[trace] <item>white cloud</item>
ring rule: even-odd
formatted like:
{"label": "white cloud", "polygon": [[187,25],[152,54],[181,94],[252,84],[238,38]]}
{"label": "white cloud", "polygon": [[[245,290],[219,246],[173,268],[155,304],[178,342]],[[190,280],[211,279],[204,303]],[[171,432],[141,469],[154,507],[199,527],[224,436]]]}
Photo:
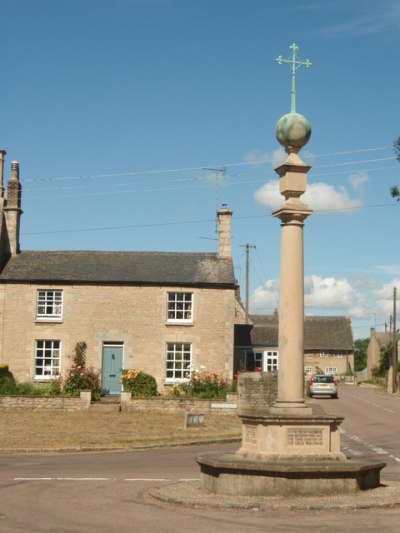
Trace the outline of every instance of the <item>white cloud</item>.
{"label": "white cloud", "polygon": [[351,174],[348,179],[353,189],[359,196],[363,194],[364,194],[364,187],[365,183],[369,180],[369,178],[367,174],[363,172],[359,172],[357,173]]}
{"label": "white cloud", "polygon": [[[331,37],[335,38],[339,37],[363,35],[371,35],[386,32],[392,29],[398,30],[400,21],[400,7],[397,0],[381,1],[379,5],[374,2],[362,2],[356,7],[361,7],[360,12],[356,12],[352,15],[345,13],[345,21],[334,24],[328,27],[320,27],[320,34],[326,37]],[[352,6],[348,4],[346,7]]]}
{"label": "white cloud", "polygon": [[378,289],[374,290],[374,296],[376,300],[377,305],[382,311],[386,316],[392,314],[393,310],[393,291],[394,287],[400,288],[400,278],[393,280],[390,282],[383,285]]}
{"label": "white cloud", "polygon": [[273,211],[281,204],[282,204],[284,200],[283,196],[279,192],[279,180],[271,180],[264,185],[254,193],[254,197],[257,202]]}
{"label": "white cloud", "polygon": [[275,161],[280,161],[279,165],[285,160],[285,154],[283,150],[279,148],[270,152],[265,152],[259,149],[256,149],[249,152],[245,153],[244,157],[244,161],[256,165],[266,163],[272,163],[273,166],[275,166]]}
{"label": "white cloud", "polygon": [[261,287],[257,287],[251,296],[250,301],[250,306],[251,312],[261,314],[271,314],[274,309],[278,307],[279,293],[279,280],[267,280]]}
{"label": "white cloud", "polygon": [[[351,285],[347,279],[330,277],[324,278],[314,275],[305,277],[305,311],[307,315],[314,314],[335,315],[339,314],[359,318],[370,316],[370,313],[366,296],[359,292]],[[250,303],[251,313],[270,314],[277,305],[279,298],[279,282],[276,280],[268,280],[261,286],[256,289],[251,296]]]}
{"label": "white cloud", "polygon": [[305,305],[306,309],[323,310],[330,310],[330,312],[335,312],[340,311],[347,315],[358,317],[364,316],[366,311],[367,301],[366,297],[362,294],[356,291],[347,279],[330,277],[324,278],[314,275],[305,277]]}
{"label": "white cloud", "polygon": [[[362,201],[356,198],[351,199],[345,187],[341,186],[336,187],[323,183],[316,183],[308,185],[306,193],[301,197],[302,201],[315,211],[321,213],[332,214],[332,210],[337,214],[349,214],[362,205]],[[284,199],[279,192],[279,180],[271,180],[266,184],[255,192],[254,196],[257,202],[273,210],[283,203]]]}

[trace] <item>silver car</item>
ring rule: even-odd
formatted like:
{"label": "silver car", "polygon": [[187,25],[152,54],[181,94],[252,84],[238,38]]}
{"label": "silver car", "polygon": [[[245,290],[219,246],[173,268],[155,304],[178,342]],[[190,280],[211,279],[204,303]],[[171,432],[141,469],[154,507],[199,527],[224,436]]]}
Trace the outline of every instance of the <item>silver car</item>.
{"label": "silver car", "polygon": [[309,383],[309,393],[310,397],[316,396],[320,395],[329,396],[336,399],[338,398],[338,388],[336,380],[333,375],[318,374],[312,376]]}

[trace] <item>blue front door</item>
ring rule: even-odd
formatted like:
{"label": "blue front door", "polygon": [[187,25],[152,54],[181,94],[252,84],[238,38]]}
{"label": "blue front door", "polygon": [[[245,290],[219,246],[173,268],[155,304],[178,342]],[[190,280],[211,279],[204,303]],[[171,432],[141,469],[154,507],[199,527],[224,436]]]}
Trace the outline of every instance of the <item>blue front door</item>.
{"label": "blue front door", "polygon": [[122,371],[123,349],[122,345],[114,344],[116,345],[108,344],[103,344],[102,365],[102,392],[106,394],[119,394],[121,391],[121,384],[120,380]]}

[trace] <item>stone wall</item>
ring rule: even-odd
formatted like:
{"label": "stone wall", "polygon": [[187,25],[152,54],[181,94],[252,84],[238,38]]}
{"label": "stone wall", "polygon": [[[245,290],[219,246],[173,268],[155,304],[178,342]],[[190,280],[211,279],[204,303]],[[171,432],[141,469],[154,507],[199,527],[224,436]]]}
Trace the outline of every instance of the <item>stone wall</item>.
{"label": "stone wall", "polygon": [[249,372],[240,374],[238,382],[238,392],[239,410],[238,414],[244,414],[261,415],[266,412],[274,404],[277,397],[277,372]]}
{"label": "stone wall", "polygon": [[88,406],[87,401],[79,397],[47,397],[37,396],[33,397],[21,396],[0,396],[0,410],[55,410],[78,411],[87,410],[90,406],[90,399]]}
{"label": "stone wall", "polygon": [[212,400],[173,398],[130,399],[126,401],[121,401],[121,411],[132,412],[139,412],[143,411],[150,412],[156,412],[179,413],[191,412],[207,414],[211,413],[225,415],[237,414],[237,396],[231,396],[224,400]]}

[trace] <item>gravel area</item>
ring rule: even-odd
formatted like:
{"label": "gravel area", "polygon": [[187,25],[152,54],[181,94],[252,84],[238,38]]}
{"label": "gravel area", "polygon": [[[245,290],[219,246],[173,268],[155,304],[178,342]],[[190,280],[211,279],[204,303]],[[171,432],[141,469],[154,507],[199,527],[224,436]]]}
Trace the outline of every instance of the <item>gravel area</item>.
{"label": "gravel area", "polygon": [[265,511],[282,509],[289,510],[324,510],[347,509],[363,509],[385,507],[392,507],[400,505],[400,482],[382,482],[382,486],[375,489],[349,494],[341,494],[325,496],[290,497],[235,496],[229,495],[218,495],[204,491],[200,486],[200,481],[190,481],[177,483],[163,486],[150,492],[150,496],[166,503],[180,504],[197,508],[204,507],[226,509],[244,509]]}

